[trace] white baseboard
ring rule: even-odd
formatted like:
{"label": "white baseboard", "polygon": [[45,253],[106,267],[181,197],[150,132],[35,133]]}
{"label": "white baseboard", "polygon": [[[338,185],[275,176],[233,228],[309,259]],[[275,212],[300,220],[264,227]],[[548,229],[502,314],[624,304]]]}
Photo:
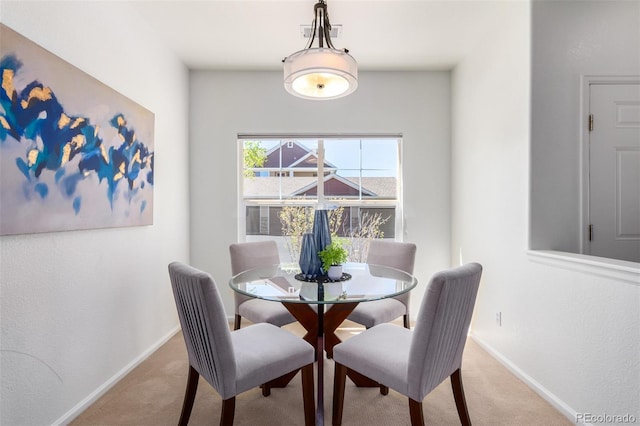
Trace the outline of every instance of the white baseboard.
{"label": "white baseboard", "polygon": [[530,376],[523,371],[490,345],[474,334],[470,333],[471,338],[479,345],[512,373],[526,384],[540,396],[569,419],[572,423],[588,426],[592,425],[589,423],[577,423],[577,412],[555,395]]}
{"label": "white baseboard", "polygon": [[61,417],[52,423],[54,426],[63,425],[67,425],[109,390],[130,372],[163,345],[182,328],[178,325],[140,355],[100,386]]}

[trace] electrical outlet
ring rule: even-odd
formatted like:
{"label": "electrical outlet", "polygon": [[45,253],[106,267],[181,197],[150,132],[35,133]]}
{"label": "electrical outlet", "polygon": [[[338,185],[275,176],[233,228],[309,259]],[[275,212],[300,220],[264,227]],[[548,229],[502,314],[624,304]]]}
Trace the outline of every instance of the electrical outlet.
{"label": "electrical outlet", "polygon": [[497,312],[496,315],[496,323],[500,328],[502,325],[502,323],[501,312]]}

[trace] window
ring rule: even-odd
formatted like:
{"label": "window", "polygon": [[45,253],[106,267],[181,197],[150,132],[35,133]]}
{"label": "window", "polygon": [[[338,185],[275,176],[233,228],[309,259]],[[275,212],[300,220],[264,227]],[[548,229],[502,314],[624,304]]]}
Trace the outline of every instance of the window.
{"label": "window", "polygon": [[[337,236],[353,240],[374,233],[376,237],[393,238],[401,233],[401,137],[343,137],[295,138],[239,137],[239,147],[242,160],[240,182],[240,211],[245,213],[239,224],[240,240],[253,241],[264,239],[275,239],[281,248],[281,260],[296,262],[298,251],[290,245],[307,229],[314,208],[321,206],[331,209],[330,214],[336,214],[334,231]],[[350,258],[356,262],[363,259]]]}

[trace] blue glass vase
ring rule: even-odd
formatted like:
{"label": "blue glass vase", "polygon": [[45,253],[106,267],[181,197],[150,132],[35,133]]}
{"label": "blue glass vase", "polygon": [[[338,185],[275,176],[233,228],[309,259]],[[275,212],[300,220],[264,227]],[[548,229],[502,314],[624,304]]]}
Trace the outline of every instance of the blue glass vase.
{"label": "blue glass vase", "polygon": [[314,233],[304,233],[302,239],[299,263],[302,274],[304,274],[306,278],[313,278],[320,275],[321,263],[316,246]]}
{"label": "blue glass vase", "polygon": [[321,251],[331,244],[331,236],[329,227],[329,223],[327,210],[321,210],[319,209],[315,211],[314,215],[313,232],[315,240],[316,248],[319,251]]}

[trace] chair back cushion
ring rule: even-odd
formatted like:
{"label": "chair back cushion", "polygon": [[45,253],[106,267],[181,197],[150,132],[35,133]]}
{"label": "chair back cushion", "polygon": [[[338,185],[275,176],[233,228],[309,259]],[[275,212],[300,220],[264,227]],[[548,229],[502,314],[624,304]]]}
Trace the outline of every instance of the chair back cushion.
{"label": "chair back cushion", "polygon": [[386,241],[381,239],[373,239],[370,243],[367,256],[367,263],[369,264],[385,266],[394,268],[413,274],[416,250],[416,245],[412,243],[390,241]]}
{"label": "chair back cushion", "polygon": [[482,268],[479,263],[470,263],[465,265],[437,273],[433,276],[428,284],[421,304],[413,334],[409,355],[408,377],[409,383],[408,396],[419,402],[434,388],[461,366],[462,356],[479,286]]}
{"label": "chair back cushion", "polygon": [[236,275],[243,271],[254,268],[274,265],[280,263],[278,250],[276,242],[272,240],[267,241],[251,242],[231,244],[229,248],[231,260],[232,275]]}
{"label": "chair back cushion", "polygon": [[[238,243],[232,244],[229,247],[231,261],[232,275],[236,275],[246,270],[254,268],[269,266],[280,263],[278,250],[276,242],[271,239],[266,241]],[[238,314],[239,305],[244,302],[252,298],[234,291],[235,314]]]}
{"label": "chair back cushion", "polygon": [[[413,275],[416,252],[416,245],[412,243],[390,241],[386,241],[382,239],[371,240],[367,256],[367,264],[386,266],[395,268]],[[405,313],[409,314],[410,292],[408,292],[393,298],[401,302],[405,307]]]}
{"label": "chair back cushion", "polygon": [[210,275],[180,262],[174,262],[169,265],[169,273],[175,301],[189,358],[190,365],[216,389],[223,399],[235,395],[236,373],[236,364],[229,326],[223,304],[216,286]]}

